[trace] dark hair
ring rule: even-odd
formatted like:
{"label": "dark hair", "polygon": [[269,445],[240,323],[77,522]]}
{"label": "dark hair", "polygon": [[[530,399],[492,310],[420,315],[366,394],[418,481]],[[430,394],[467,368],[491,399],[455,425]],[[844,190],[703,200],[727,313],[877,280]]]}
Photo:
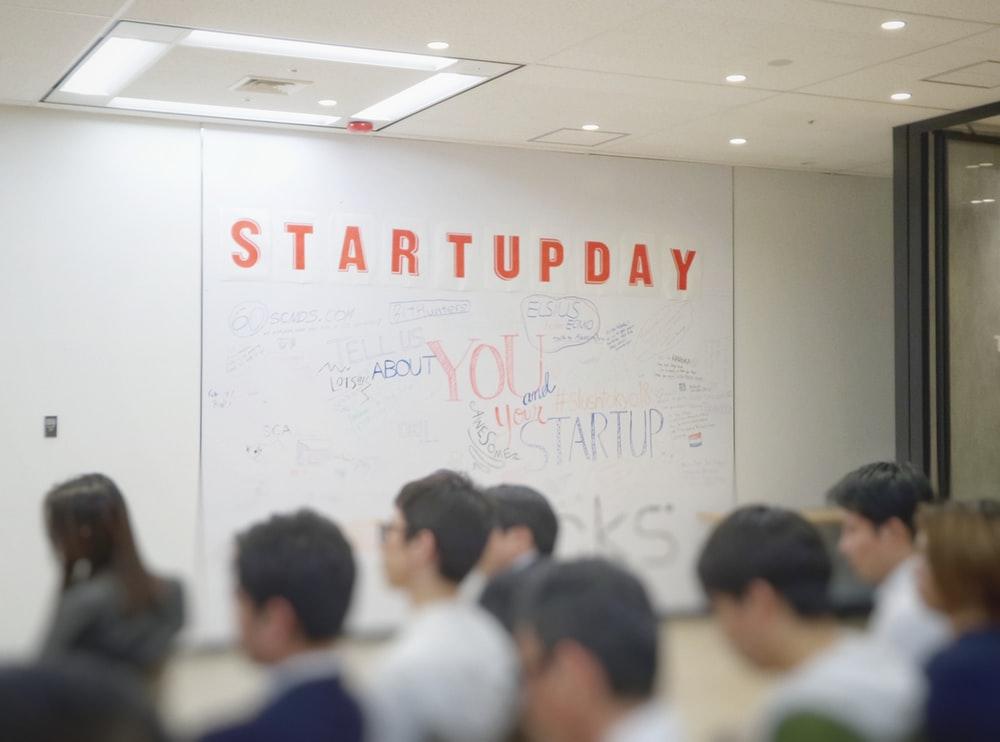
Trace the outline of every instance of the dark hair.
{"label": "dark hair", "polygon": [[591,653],[604,669],[614,694],[622,698],[647,698],[652,694],[656,678],[658,655],[658,622],[645,589],[637,578],[620,566],[599,558],[586,558],[541,566],[529,579],[520,596],[516,616],[516,628],[533,630],[547,654],[565,639],[575,642]]}
{"label": "dark hair", "polygon": [[460,582],[478,561],[487,542],[492,521],[492,508],[483,493],[468,477],[450,470],[440,470],[430,475],[408,483],[402,487],[395,500],[406,522],[406,538],[410,539],[421,531],[429,531],[434,537],[437,551],[439,572],[443,578],[455,583]]}
{"label": "dark hair", "polygon": [[697,565],[698,576],[706,595],[721,594],[741,598],[752,581],[759,580],[766,582],[801,616],[825,615],[829,610],[827,595],[832,569],[830,557],[817,529],[800,515],[784,508],[759,505],[740,507],[723,520],[712,532],[702,550]]}
{"label": "dark hair", "polygon": [[167,738],[155,714],[138,686],[128,681],[124,675],[103,664],[97,665],[77,659],[53,664],[30,666],[10,666],[0,669],[0,739],[39,742],[164,742]]}
{"label": "dark hair", "polygon": [[237,551],[236,567],[239,586],[257,607],[262,607],[270,598],[283,597],[293,608],[304,635],[311,640],[325,640],[339,635],[350,603],[355,577],[355,564],[351,547],[335,523],[311,510],[304,509],[292,514],[275,515],[266,521],[256,524],[236,537]]}
{"label": "dark hair", "polygon": [[115,483],[104,474],[88,474],[71,479],[52,488],[45,497],[43,508],[50,538],[62,554],[63,562],[62,590],[68,589],[76,580],[75,568],[78,561],[85,560],[90,564],[91,576],[110,570],[124,586],[127,608],[132,611],[139,611],[155,603],[164,589],[161,581],[146,570],[137,549],[124,498]]}
{"label": "dark hair", "polygon": [[898,464],[891,462],[874,462],[852,471],[831,488],[827,495],[828,501],[840,507],[857,514],[872,522],[878,528],[893,518],[898,518],[913,536],[916,529],[916,514],[920,503],[932,503],[936,497],[927,476],[910,464]]}
{"label": "dark hair", "polygon": [[496,527],[502,530],[520,526],[528,528],[531,532],[535,547],[540,554],[549,556],[553,553],[558,533],[558,521],[556,515],[547,499],[538,491],[528,486],[503,484],[486,489],[485,493],[493,502]]}

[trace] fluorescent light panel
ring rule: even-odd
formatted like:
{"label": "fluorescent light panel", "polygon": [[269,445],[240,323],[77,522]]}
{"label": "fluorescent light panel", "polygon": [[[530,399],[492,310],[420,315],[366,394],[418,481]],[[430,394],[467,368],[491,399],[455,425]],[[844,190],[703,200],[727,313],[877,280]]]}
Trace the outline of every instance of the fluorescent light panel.
{"label": "fluorescent light panel", "polygon": [[426,71],[438,71],[456,63],[456,59],[429,55],[413,54],[281,39],[199,30],[194,30],[177,43],[185,46],[337,62]]}
{"label": "fluorescent light panel", "polygon": [[416,84],[355,114],[352,118],[374,121],[394,121],[429,106],[478,84],[488,78],[481,76],[466,75],[453,73],[439,73]]}
{"label": "fluorescent light panel", "polygon": [[115,97],[107,105],[113,108],[163,113],[169,113],[231,119],[251,120],[278,123],[330,126],[342,117],[336,116],[226,106],[122,97]]}
{"label": "fluorescent light panel", "polygon": [[168,44],[137,39],[116,37],[110,37],[105,40],[69,77],[58,89],[65,92],[87,95],[113,96],[167,51]]}

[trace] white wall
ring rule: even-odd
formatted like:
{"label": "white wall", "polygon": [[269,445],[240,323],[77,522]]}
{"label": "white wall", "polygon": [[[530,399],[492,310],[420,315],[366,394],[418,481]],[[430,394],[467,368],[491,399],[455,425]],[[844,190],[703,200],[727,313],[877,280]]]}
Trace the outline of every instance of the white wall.
{"label": "white wall", "polygon": [[891,181],[884,179],[736,168],[734,186],[734,270],[736,483],[739,502],[776,502],[798,507],[821,506],[825,489],[847,471],[871,460],[894,458],[894,365],[891,214]]}
{"label": "white wall", "polygon": [[[50,484],[83,471],[103,470],[117,479],[129,498],[144,550],[155,568],[192,578],[197,564],[200,311],[200,137],[197,125],[32,109],[0,108],[0,314],[7,322],[0,353],[0,585],[6,608],[0,615],[0,654],[29,652],[44,621],[53,588],[54,565],[42,536],[39,503]],[[740,501],[767,500],[805,506],[817,503],[823,488],[841,472],[868,459],[892,456],[891,186],[887,180],[739,169],[735,170],[736,479]],[[60,415],[59,439],[42,438],[42,417]]]}

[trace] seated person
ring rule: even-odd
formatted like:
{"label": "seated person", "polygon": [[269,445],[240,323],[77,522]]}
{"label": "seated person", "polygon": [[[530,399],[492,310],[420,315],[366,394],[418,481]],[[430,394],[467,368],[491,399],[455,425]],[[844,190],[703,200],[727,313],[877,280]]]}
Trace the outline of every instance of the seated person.
{"label": "seated person", "polygon": [[928,666],[929,692],[926,714],[927,736],[931,742],[995,742],[1000,739],[1000,503],[984,501],[980,503],[953,503],[921,513],[920,520],[926,565],[921,571],[920,587],[927,601],[945,613],[958,636],[957,640],[933,657]]}
{"label": "seated person", "polygon": [[33,666],[9,666],[0,668],[0,739],[13,742],[166,742],[167,737],[151,705],[145,689],[132,673],[96,661],[91,657],[60,658],[57,662],[46,662]]}
{"label": "seated person", "polygon": [[832,566],[818,530],[798,514],[779,507],[749,506],[737,509],[716,527],[704,546],[697,565],[698,576],[722,630],[738,652],[755,665],[785,675],[760,713],[751,738],[760,742],[904,742],[920,727],[924,685],[918,669],[892,648],[868,636],[841,629],[828,609],[828,587]]}
{"label": "seated person", "polygon": [[488,542],[477,568],[490,579],[479,598],[480,605],[499,619],[508,631],[512,630],[515,595],[528,576],[539,566],[546,563],[553,553],[558,533],[558,520],[550,504],[542,494],[527,486],[504,484],[487,489],[485,494],[493,503],[494,521]]}
{"label": "seated person", "polygon": [[869,628],[874,637],[895,647],[913,662],[922,665],[952,637],[944,616],[926,605],[919,595],[916,578],[917,557],[915,551],[916,517],[918,506],[935,500],[931,484],[923,474],[909,465],[881,462],[864,466],[848,474],[830,490],[827,498],[842,510],[842,527],[839,548],[861,580],[876,587],[875,608],[870,620]]}
{"label": "seated person", "polygon": [[340,666],[332,651],[344,623],[355,578],[355,564],[350,546],[335,523],[307,509],[290,515],[276,515],[236,536],[237,606],[242,647],[252,660],[270,666],[273,674],[270,701],[256,716],[245,722],[212,732],[201,738],[206,742],[359,742],[363,736],[361,709],[342,683]]}
{"label": "seated person", "polygon": [[530,577],[519,602],[514,628],[522,660],[525,699],[524,725],[536,739],[557,742],[675,742],[682,738],[673,714],[654,699],[657,670],[659,624],[647,594],[638,579],[622,568],[602,559],[582,559],[574,561],[542,566]]}
{"label": "seated person", "polygon": [[396,498],[393,520],[382,527],[384,572],[390,584],[405,592],[414,614],[387,652],[372,682],[370,739],[376,742],[488,742],[503,739],[515,720],[518,689],[516,654],[511,640],[497,620],[476,605],[458,599],[458,585],[480,558],[490,530],[491,507],[482,492],[465,476],[449,471],[440,471],[405,485]]}
{"label": "seated person", "polygon": [[183,592],[179,581],[159,577],[147,571],[139,554],[124,498],[113,481],[100,473],[77,477],[56,486],[46,495],[43,507],[48,535],[61,563],[60,590],[54,614],[41,651],[43,660],[57,660],[72,655],[112,664],[135,673],[152,684],[173,648],[175,639],[184,622]]}

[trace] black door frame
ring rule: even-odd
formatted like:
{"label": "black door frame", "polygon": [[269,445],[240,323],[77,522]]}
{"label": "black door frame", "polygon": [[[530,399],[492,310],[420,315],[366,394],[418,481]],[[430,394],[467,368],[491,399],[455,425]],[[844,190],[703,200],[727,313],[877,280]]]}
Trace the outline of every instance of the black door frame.
{"label": "black door frame", "polygon": [[[947,241],[946,138],[969,138],[946,129],[1000,115],[1000,101],[900,126],[893,128],[893,175],[896,455],[899,462],[909,462],[929,474],[931,465],[930,374],[932,359],[938,384],[936,397],[937,463],[943,496],[947,496],[950,472],[947,409],[947,302],[939,300],[947,297]],[[936,249],[936,343],[932,353],[929,342],[930,332],[929,285],[930,145],[932,138],[935,144],[935,244],[945,249]]]}

